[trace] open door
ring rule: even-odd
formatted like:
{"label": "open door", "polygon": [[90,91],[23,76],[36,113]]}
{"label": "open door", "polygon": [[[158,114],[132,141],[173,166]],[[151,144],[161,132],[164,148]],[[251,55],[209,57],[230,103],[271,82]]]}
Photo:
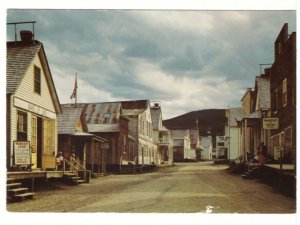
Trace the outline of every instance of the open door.
{"label": "open door", "polygon": [[42,168],[45,169],[55,169],[55,120],[48,119],[44,119],[43,122],[43,145],[42,164]]}

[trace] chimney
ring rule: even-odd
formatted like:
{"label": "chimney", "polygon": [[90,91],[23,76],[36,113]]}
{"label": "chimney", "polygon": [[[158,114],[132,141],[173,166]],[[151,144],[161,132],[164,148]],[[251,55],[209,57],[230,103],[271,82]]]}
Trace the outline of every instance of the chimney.
{"label": "chimney", "polygon": [[25,43],[29,43],[33,41],[33,32],[29,30],[24,30],[20,31],[20,33],[21,41]]}

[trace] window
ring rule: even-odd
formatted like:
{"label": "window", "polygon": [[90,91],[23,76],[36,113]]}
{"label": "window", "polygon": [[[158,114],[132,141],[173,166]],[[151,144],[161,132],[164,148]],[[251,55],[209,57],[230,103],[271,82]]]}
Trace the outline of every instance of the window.
{"label": "window", "polygon": [[17,141],[27,141],[27,113],[19,111],[17,113]]}
{"label": "window", "polygon": [[40,68],[39,68],[35,66],[34,67],[34,92],[40,94],[41,94],[41,73]]}
{"label": "window", "polygon": [[283,99],[283,106],[286,106],[287,104],[287,100],[288,102],[287,97],[287,79],[284,79],[282,83],[282,93],[283,97],[282,95]]}

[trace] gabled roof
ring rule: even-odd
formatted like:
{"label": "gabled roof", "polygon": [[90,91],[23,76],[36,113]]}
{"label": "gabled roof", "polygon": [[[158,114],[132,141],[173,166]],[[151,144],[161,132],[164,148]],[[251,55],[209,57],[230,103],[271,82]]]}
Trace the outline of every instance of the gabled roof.
{"label": "gabled roof", "polygon": [[151,115],[152,119],[152,123],[153,129],[157,130],[159,129],[160,119],[162,119],[161,114],[161,108],[159,107],[151,107],[150,110]]}
{"label": "gabled roof", "polygon": [[106,102],[102,103],[90,103],[86,104],[85,111],[86,118],[87,124],[118,124],[119,122],[119,118],[121,114],[121,103],[119,102]]}
{"label": "gabled roof", "polygon": [[[76,128],[78,121],[80,121],[83,109],[83,108],[84,107],[80,106],[75,107],[67,104],[61,106],[62,110],[62,114],[59,114],[58,117],[58,134],[73,134],[76,132]],[[83,124],[83,130],[87,132],[86,128],[85,130]]]}
{"label": "gabled roof", "polygon": [[40,57],[44,70],[51,97],[52,99],[57,113],[60,113],[61,111],[59,100],[56,91],[50,70],[46,56],[43,46],[44,45],[40,42],[36,40],[30,43],[25,43],[21,41],[13,42],[7,42],[7,51],[6,74],[6,82],[7,80],[6,93],[9,94],[14,94],[26,73],[30,65],[34,59],[37,54]]}
{"label": "gabled roof", "polygon": [[258,76],[256,78],[255,91],[256,97],[255,101],[257,105],[258,104],[257,100],[259,100],[259,105],[255,107],[257,108],[260,109],[269,109],[271,105],[270,88],[270,79],[266,77],[262,77]]}
{"label": "gabled roof", "polygon": [[119,132],[120,130],[119,120],[122,112],[121,102],[105,102],[103,103],[90,103],[86,104],[84,111],[85,117],[89,132]]}
{"label": "gabled roof", "polygon": [[229,116],[229,124],[227,125],[232,126],[238,126],[237,121],[241,121],[243,116],[242,115],[242,108],[231,108],[227,110],[227,119]]}

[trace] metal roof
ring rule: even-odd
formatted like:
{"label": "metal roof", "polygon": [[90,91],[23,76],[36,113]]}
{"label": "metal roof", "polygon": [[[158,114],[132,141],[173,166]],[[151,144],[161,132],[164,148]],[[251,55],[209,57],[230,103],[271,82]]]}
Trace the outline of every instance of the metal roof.
{"label": "metal roof", "polygon": [[105,103],[92,103],[86,104],[85,111],[86,120],[87,124],[119,124],[119,119],[121,112],[121,103],[119,102],[107,102]]}
{"label": "metal roof", "polygon": [[242,108],[231,108],[227,111],[229,114],[229,126],[237,126],[237,124],[238,126],[237,121],[240,121],[241,120],[243,116],[242,115]]}
{"label": "metal roof", "polygon": [[77,106],[76,108],[74,107],[70,107],[70,105],[61,105],[62,110],[62,114],[59,114],[57,119],[58,121],[58,134],[72,134],[76,132],[76,126],[79,120],[82,113],[83,107]]}
{"label": "metal roof", "polygon": [[118,132],[120,131],[119,124],[87,124],[87,125],[89,132]]}
{"label": "metal roof", "polygon": [[108,142],[107,140],[96,135],[84,132],[81,132],[77,131],[75,132],[72,134],[71,134],[72,136],[81,137],[88,137],[92,138],[97,141],[102,142]]}
{"label": "metal roof", "polygon": [[144,112],[146,109],[122,109],[122,114],[126,116],[137,115],[138,115]]}

